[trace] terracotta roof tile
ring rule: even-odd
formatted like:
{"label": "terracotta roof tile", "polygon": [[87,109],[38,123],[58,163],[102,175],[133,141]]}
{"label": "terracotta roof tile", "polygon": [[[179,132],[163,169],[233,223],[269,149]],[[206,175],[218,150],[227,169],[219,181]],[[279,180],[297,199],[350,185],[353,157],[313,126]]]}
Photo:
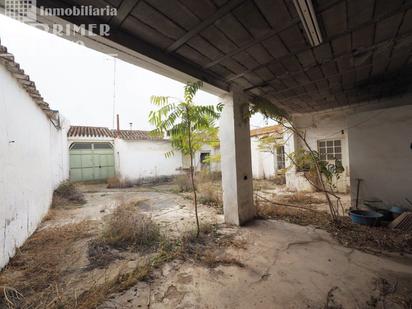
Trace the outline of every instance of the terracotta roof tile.
{"label": "terracotta roof tile", "polygon": [[160,140],[164,138],[159,137],[155,137],[151,135],[150,131],[134,130],[120,130],[118,134],[117,130],[112,130],[113,134],[124,140]]}
{"label": "terracotta roof tile", "polygon": [[68,137],[104,137],[115,138],[117,137],[121,139],[128,140],[162,140],[162,138],[155,137],[150,134],[150,131],[134,130],[120,130],[119,132],[116,130],[111,130],[106,127],[77,126],[71,126],[68,132]]}
{"label": "terracotta roof tile", "polygon": [[106,137],[113,138],[114,136],[109,128],[103,127],[79,126],[71,126],[68,132],[68,137]]}
{"label": "terracotta roof tile", "polygon": [[270,134],[272,133],[276,133],[280,135],[282,135],[284,131],[284,128],[280,125],[272,125],[274,126],[270,126],[254,129],[250,130],[250,136],[253,137]]}
{"label": "terracotta roof tile", "polygon": [[49,104],[45,102],[43,98],[37,89],[35,83],[30,80],[30,76],[26,74],[23,69],[21,69],[19,64],[15,60],[14,55],[9,52],[5,46],[1,45],[0,41],[0,61],[16,80],[32,99],[41,109],[45,113],[48,118],[55,121],[59,124],[59,116],[58,111],[50,109]]}

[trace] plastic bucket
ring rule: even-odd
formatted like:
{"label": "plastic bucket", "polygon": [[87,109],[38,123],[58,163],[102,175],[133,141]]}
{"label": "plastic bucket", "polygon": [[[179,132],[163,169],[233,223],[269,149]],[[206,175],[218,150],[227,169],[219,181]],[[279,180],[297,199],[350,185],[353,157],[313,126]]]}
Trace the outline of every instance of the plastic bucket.
{"label": "plastic bucket", "polygon": [[350,210],[349,214],[353,223],[364,225],[372,226],[376,226],[379,225],[383,217],[384,216],[380,213],[374,211],[358,210]]}

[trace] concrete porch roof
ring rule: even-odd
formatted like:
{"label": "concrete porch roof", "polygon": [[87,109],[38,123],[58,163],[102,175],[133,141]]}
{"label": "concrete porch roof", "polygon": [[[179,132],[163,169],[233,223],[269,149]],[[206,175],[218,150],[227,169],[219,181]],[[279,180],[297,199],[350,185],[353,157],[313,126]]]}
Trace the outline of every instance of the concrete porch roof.
{"label": "concrete porch roof", "polygon": [[[194,1],[176,0],[37,0],[37,6],[61,8],[83,5],[102,7],[109,5],[118,9],[118,15],[113,17],[65,17],[66,21],[76,24],[107,23],[111,26],[110,38],[93,38],[92,47],[101,50],[109,49],[120,51],[120,58],[148,67],[153,70],[182,81],[192,78],[204,80],[215,93],[228,90],[233,86],[239,87],[251,96],[262,96],[292,113],[305,113],[346,106],[408,92],[411,74],[412,29],[412,2],[404,0],[312,0],[324,43],[314,48],[310,45],[293,2],[289,0],[202,0]],[[50,17],[41,21],[51,22]]]}

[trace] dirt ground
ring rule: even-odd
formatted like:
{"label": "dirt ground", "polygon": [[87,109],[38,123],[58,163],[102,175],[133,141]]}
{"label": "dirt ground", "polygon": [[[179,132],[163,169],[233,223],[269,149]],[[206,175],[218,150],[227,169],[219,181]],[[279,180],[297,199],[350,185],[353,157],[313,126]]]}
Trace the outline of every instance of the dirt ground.
{"label": "dirt ground", "polygon": [[[242,228],[223,225],[223,217],[216,208],[200,205],[199,210],[201,223],[217,224],[220,235],[232,235],[234,242],[217,250],[219,256],[241,262],[210,267],[186,259],[176,259],[162,264],[147,277],[118,293],[106,293],[104,302],[98,308],[412,308],[412,260],[411,256],[389,253],[378,256],[342,246],[327,232],[311,225],[303,226],[277,220],[256,220]],[[60,266],[59,277],[52,282],[44,282],[44,299],[37,308],[57,308],[56,299],[62,294],[70,295],[72,302],[67,308],[82,308],[80,301],[82,295],[88,297],[87,290],[103,290],[104,284],[122,273],[128,273],[136,267],[144,256],[138,252],[114,252],[115,258],[103,268],[90,268],[87,243],[96,236],[106,217],[121,203],[138,202],[138,211],[148,215],[161,226],[167,235],[175,236],[193,228],[194,221],[192,201],[176,193],[173,185],[146,186],[121,189],[107,189],[104,184],[81,185],[87,203],[81,206],[53,209],[33,237],[48,233],[50,238],[43,242],[46,251],[53,242],[63,241],[66,247],[55,264]],[[26,275],[41,276],[45,270],[27,271],[28,265],[22,265],[21,261],[27,261],[31,249],[29,245],[27,250],[23,250],[0,275],[0,286],[13,288],[12,283],[24,281]],[[66,234],[72,232],[72,227],[63,233],[62,229],[87,223],[88,229],[72,239]],[[10,289],[9,298],[19,298]],[[52,260],[41,267],[53,267]],[[279,197],[280,191],[261,194],[275,194]]]}
{"label": "dirt ground", "polygon": [[[313,209],[327,212],[328,208],[326,200],[324,193],[320,192],[312,192],[308,193],[302,192],[294,192],[288,191],[285,185],[274,185],[272,181],[268,180],[254,180],[254,191],[258,198],[260,196],[267,199],[280,203],[303,205],[309,207]],[[342,205],[343,210],[342,211],[344,214],[351,206],[351,199],[350,194],[337,193],[339,194],[335,194],[340,198]]]}

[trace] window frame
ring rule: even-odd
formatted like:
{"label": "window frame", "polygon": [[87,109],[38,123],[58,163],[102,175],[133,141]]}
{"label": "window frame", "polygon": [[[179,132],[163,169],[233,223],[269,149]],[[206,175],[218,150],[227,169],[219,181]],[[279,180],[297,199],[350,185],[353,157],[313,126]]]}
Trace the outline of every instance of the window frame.
{"label": "window frame", "polygon": [[[281,170],[286,168],[286,158],[285,149],[284,145],[281,145],[276,147],[276,163],[277,170]],[[281,149],[282,149],[282,151],[278,151]],[[281,163],[283,164],[280,164]]]}
{"label": "window frame", "polygon": [[318,150],[320,160],[325,161],[333,161],[338,160],[342,162],[343,158],[343,143],[342,139],[322,139],[317,141],[317,152]]}

